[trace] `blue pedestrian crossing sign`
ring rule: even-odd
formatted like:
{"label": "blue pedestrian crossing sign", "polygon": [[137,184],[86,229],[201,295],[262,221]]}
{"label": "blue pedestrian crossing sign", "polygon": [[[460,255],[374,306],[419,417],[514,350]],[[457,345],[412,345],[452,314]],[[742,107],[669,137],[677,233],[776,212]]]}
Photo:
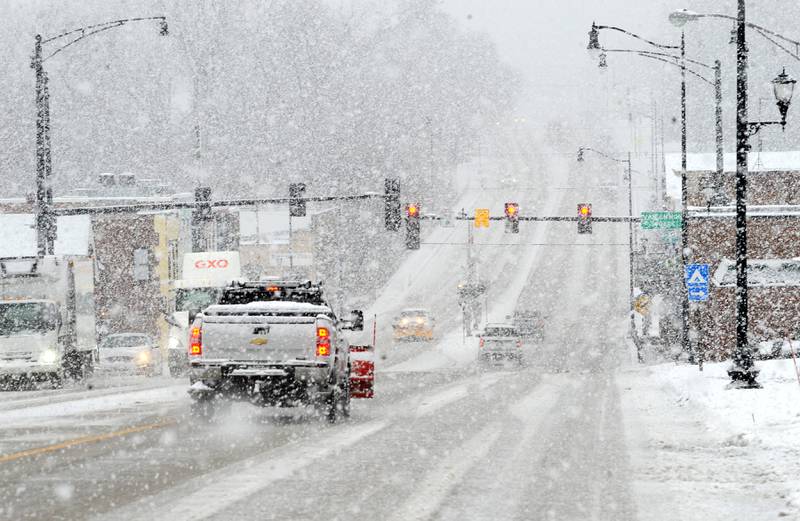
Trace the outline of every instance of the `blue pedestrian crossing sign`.
{"label": "blue pedestrian crossing sign", "polygon": [[708,300],[709,292],[709,264],[688,264],[685,268],[685,280],[689,301],[704,301]]}

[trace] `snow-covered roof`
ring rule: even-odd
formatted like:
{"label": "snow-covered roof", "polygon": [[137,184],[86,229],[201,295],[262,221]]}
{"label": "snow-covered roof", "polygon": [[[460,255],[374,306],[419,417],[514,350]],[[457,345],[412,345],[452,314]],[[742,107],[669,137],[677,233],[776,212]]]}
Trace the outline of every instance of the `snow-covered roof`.
{"label": "snow-covered roof", "polygon": [[[14,257],[33,256],[37,255],[37,246],[33,214],[0,214],[0,257]],[[84,215],[76,215],[74,216],[61,216],[57,218],[57,237],[55,243],[55,255],[88,255],[91,233],[91,217]]]}
{"label": "snow-covered roof", "polygon": [[[748,157],[748,172],[777,171],[800,171],[800,151],[771,151],[767,152],[749,152]],[[680,207],[681,191],[680,177],[681,165],[681,153],[669,153],[664,156],[666,175],[666,192],[676,203],[676,207]],[[687,158],[687,171],[716,171],[716,153],[688,153]],[[725,172],[734,172],[736,168],[736,162],[735,153],[725,153],[723,157],[723,164]]]}

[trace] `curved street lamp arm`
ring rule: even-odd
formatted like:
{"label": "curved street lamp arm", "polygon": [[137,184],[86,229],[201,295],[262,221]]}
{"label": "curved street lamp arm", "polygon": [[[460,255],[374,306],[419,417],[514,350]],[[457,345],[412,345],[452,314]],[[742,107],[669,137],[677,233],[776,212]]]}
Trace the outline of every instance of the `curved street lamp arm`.
{"label": "curved street lamp arm", "polygon": [[714,66],[689,58],[682,58],[673,54],[642,50],[620,49],[601,49],[605,52],[623,52],[639,54],[665,57],[670,58],[678,62],[682,60],[708,69],[713,70]]}
{"label": "curved street lamp arm", "polygon": [[660,44],[646,39],[638,35],[620,28],[612,26],[597,25],[596,27],[599,31],[599,29],[605,29],[614,30],[625,34],[639,40],[644,42],[654,47],[665,49],[680,49],[680,45],[672,45]]}
{"label": "curved street lamp arm", "polygon": [[688,73],[691,74],[712,87],[715,87],[715,83],[702,75],[691,69],[682,66],[678,63],[656,56],[648,55],[650,54],[639,53],[640,56],[663,62],[684,70]]}
{"label": "curved street lamp arm", "polygon": [[91,31],[109,25],[118,26],[130,22],[146,21],[157,20],[166,21],[166,16],[156,16],[152,17],[141,17],[109,21],[103,23],[90,25],[68,31],[52,37],[42,40],[42,45],[79,32],[84,33],[87,31]]}
{"label": "curved street lamp arm", "polygon": [[88,37],[95,34],[117,27],[124,25],[124,22],[122,22],[109,25],[107,25],[98,29],[85,33],[78,37],[70,41],[61,47],[57,49],[49,55],[41,60],[42,62],[46,61],[62,51],[66,49],[79,41]]}
{"label": "curved street lamp arm", "polygon": [[[771,36],[792,44],[796,46],[800,46],[800,41],[796,41],[764,27],[750,22],[745,22],[745,25],[749,28],[754,29],[760,32],[768,34]],[[737,17],[723,14],[693,14],[692,18],[717,18],[729,20],[736,22],[738,21]]]}
{"label": "curved street lamp arm", "polygon": [[762,31],[758,29],[755,30],[764,38],[796,60],[800,61],[800,56],[797,54],[792,52],[788,49]]}
{"label": "curved street lamp arm", "polygon": [[579,147],[579,150],[587,151],[591,151],[609,160],[621,163],[626,163],[630,165],[629,160],[625,159],[617,159],[605,153],[590,147],[585,147],[581,146],[583,147]]}

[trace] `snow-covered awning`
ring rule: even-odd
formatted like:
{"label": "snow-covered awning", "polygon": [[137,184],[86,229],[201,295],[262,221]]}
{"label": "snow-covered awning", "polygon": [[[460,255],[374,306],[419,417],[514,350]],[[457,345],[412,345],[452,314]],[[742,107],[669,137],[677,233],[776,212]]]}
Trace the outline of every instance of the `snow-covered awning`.
{"label": "snow-covered awning", "polygon": [[[748,259],[747,275],[748,279],[748,287],[779,287],[800,286],[800,259]],[[736,269],[735,262],[730,259],[723,259],[714,274],[713,281],[718,287],[734,287],[736,283]]]}

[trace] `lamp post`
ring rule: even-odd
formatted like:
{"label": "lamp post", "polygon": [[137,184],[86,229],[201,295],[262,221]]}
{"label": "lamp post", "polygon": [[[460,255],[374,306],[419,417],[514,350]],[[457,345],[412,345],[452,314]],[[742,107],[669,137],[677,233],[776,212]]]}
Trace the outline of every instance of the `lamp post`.
{"label": "lamp post", "polygon": [[[165,16],[153,17],[122,19],[91,25],[68,31],[45,39],[39,33],[35,37],[34,52],[31,63],[35,73],[36,133],[36,180],[35,203],[35,222],[37,241],[37,256],[53,254],[56,222],[52,207],[52,190],[50,186],[52,171],[50,136],[50,118],[48,78],[43,66],[44,62],[81,40],[93,35],[133,22],[148,21],[159,21],[161,36],[169,35]],[[43,58],[43,45],[59,41],[66,42]]]}
{"label": "lamp post", "polygon": [[[688,240],[687,227],[687,181],[686,177],[687,163],[687,143],[686,104],[686,71],[685,38],[682,31],[680,45],[673,45],[657,43],[646,39],[638,35],[620,28],[612,26],[595,25],[594,21],[589,32],[589,42],[586,48],[592,56],[601,56],[601,67],[605,57],[599,42],[599,30],[611,30],[623,33],[656,48],[674,50],[679,50],[680,54],[681,80],[681,216],[681,254],[682,266],[687,265],[687,244]],[[689,316],[688,291],[685,284],[681,284],[681,316],[682,320],[681,337],[681,346],[683,351],[689,351]]]}
{"label": "lamp post", "polygon": [[629,235],[629,311],[631,335],[636,346],[637,352],[637,358],[640,364],[643,360],[640,342],[636,341],[636,333],[634,315],[634,256],[633,233],[632,182],[631,154],[628,152],[627,159],[618,159],[598,150],[588,147],[579,147],[577,154],[577,162],[584,162],[584,152],[589,151],[593,152],[609,160],[626,164],[626,171],[628,183],[628,211],[629,217],[628,221]]}
{"label": "lamp post", "polygon": [[765,32],[783,39],[787,39],[762,27],[746,22],[746,0],[739,0],[736,18],[725,15],[702,15],[685,10],[677,11],[670,14],[670,21],[677,26],[681,26],[687,22],[706,17],[734,19],[736,23],[737,67],[736,87],[737,97],[736,132],[736,212],[735,216],[736,238],[735,244],[736,282],[735,296],[736,306],[736,344],[732,357],[732,366],[728,371],[732,387],[741,388],[760,388],[757,378],[759,371],[754,365],[752,349],[748,337],[747,219],[746,208],[749,138],[765,125],[779,124],[785,128],[786,116],[796,82],[783,72],[773,80],[773,89],[781,116],[781,121],[749,122],[747,112],[747,96],[748,52],[746,44],[746,31],[748,27],[754,28],[764,36]]}

